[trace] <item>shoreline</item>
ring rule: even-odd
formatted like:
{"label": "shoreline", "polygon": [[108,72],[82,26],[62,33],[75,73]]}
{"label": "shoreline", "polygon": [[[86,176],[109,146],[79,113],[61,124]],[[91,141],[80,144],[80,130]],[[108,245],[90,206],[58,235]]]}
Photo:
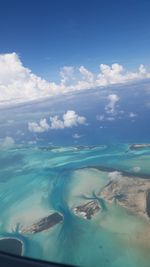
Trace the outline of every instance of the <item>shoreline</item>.
{"label": "shoreline", "polygon": [[96,169],[103,172],[109,172],[107,173],[116,172],[120,172],[122,176],[127,176],[133,178],[138,178],[138,177],[142,179],[150,179],[150,174],[147,174],[139,172],[138,173],[127,171],[122,170],[118,168],[108,167],[100,165],[92,165],[90,166],[82,167],[79,169]]}

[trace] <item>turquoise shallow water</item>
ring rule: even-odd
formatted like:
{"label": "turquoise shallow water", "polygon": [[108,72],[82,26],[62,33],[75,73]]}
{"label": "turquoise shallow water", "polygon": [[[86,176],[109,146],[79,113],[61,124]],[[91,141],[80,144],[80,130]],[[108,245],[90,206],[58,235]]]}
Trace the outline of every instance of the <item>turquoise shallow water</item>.
{"label": "turquoise shallow water", "polygon": [[[86,220],[75,215],[72,210],[75,206],[85,202],[85,198],[93,199],[104,185],[108,182],[108,172],[98,170],[96,166],[123,171],[134,174],[138,166],[138,176],[145,175],[149,179],[150,173],[149,161],[150,159],[150,150],[146,149],[136,150],[130,150],[128,144],[121,144],[116,146],[72,147],[57,147],[53,148],[33,146],[21,147],[0,151],[0,209],[1,213],[0,220],[0,238],[7,237],[15,237],[21,240],[24,246],[23,255],[47,260],[74,264],[78,266],[96,267],[100,266],[113,267],[135,267],[139,266],[148,267],[150,259],[149,252],[150,248],[149,235],[150,223],[144,219],[128,213],[126,210],[115,204],[105,203],[106,207],[103,211],[98,213],[92,220]],[[34,234],[24,234],[20,232],[21,226],[30,225],[38,219],[49,215],[53,211],[57,211],[63,214],[64,218],[64,222],[48,230]]]}

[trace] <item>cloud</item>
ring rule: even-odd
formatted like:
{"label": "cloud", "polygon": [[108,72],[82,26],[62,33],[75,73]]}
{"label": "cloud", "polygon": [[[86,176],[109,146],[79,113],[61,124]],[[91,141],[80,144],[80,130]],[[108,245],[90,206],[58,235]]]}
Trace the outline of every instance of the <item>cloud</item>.
{"label": "cloud", "polygon": [[48,124],[46,119],[44,118],[45,119],[41,119],[39,123],[33,122],[29,122],[28,125],[28,129],[30,132],[41,133],[42,133],[49,130],[50,126]]}
{"label": "cloud", "polygon": [[74,126],[76,126],[80,124],[85,125],[86,125],[86,118],[83,116],[79,116],[76,112],[72,110],[68,110],[64,115],[63,113],[63,117],[61,121],[58,116],[50,117],[51,125],[51,129],[57,129],[72,128]]}
{"label": "cloud", "polygon": [[113,117],[107,117],[107,120],[110,121],[114,121],[116,119]]}
{"label": "cloud", "polygon": [[108,175],[108,178],[112,181],[113,180],[122,178],[122,174],[121,173],[117,171],[112,171],[114,172],[110,172]]}
{"label": "cloud", "polygon": [[141,170],[142,169],[138,166],[134,166],[136,167],[133,167],[133,171],[136,173],[140,172]]}
{"label": "cloud", "polygon": [[122,82],[124,80],[123,73],[123,66],[120,65],[116,63],[114,65],[113,63],[111,67],[105,64],[100,64],[100,73],[97,78],[96,82],[98,85],[102,85],[105,86],[109,84],[113,84]]}
{"label": "cloud", "polygon": [[119,100],[119,99],[118,95],[114,94],[110,94],[109,96],[108,94],[108,100],[109,102],[105,107],[106,112],[109,113],[114,114],[116,110],[114,109],[116,109],[116,105]]}
{"label": "cloud", "polygon": [[100,64],[99,69],[99,73],[93,73],[86,68],[85,66],[81,66],[77,68],[73,66],[67,66],[63,67],[60,71],[60,83],[51,82],[47,81],[36,75],[28,68],[23,66],[22,61],[16,53],[12,53],[8,54],[1,54],[0,57],[0,105],[13,104],[30,101],[47,97],[51,97],[55,95],[64,93],[68,92],[107,86],[112,84],[125,83],[138,80],[150,78],[150,74],[142,64],[136,72],[130,72],[124,69],[122,65],[115,63],[110,66],[105,64]]}
{"label": "cloud", "polygon": [[51,125],[51,129],[64,129],[65,127],[64,126],[64,122],[59,119],[59,116],[53,116],[55,117],[50,117]]}
{"label": "cloud", "polygon": [[83,136],[78,134],[78,133],[75,133],[75,135],[74,133],[72,137],[75,139],[78,139],[82,137]]}
{"label": "cloud", "polygon": [[97,120],[102,122],[103,121],[113,121],[115,120],[115,116],[119,113],[121,112],[119,111],[117,111],[117,104],[120,99],[118,95],[116,94],[109,94],[107,97],[108,102],[105,106],[105,110],[106,114],[104,115],[105,114],[100,115],[96,115],[96,118]]}
{"label": "cloud", "polygon": [[105,116],[103,115],[97,115],[96,118],[98,121],[104,121],[105,120]]}
{"label": "cloud", "polygon": [[30,101],[44,97],[52,96],[58,93],[59,89],[55,83],[50,83],[32,73],[29,69],[24,67],[20,59],[16,53],[10,53],[12,54],[8,54],[0,55],[0,104],[14,103]]}
{"label": "cloud", "polygon": [[74,67],[72,66],[65,66],[61,69],[60,74],[61,80],[61,84],[66,85],[64,84],[68,84],[66,83],[74,79]]}
{"label": "cloud", "polygon": [[130,112],[129,115],[130,118],[134,118],[137,117],[137,114],[132,112]]}
{"label": "cloud", "polygon": [[82,65],[79,69],[80,73],[81,73],[84,80],[90,83],[92,83],[94,80],[94,75],[83,66]]}
{"label": "cloud", "polygon": [[28,141],[27,143],[30,145],[32,145],[37,143],[37,141]]}
{"label": "cloud", "polygon": [[[114,115],[116,115],[116,113],[114,114],[110,114],[113,116],[111,116],[97,115],[96,118],[97,120],[102,122],[105,121],[115,121],[115,119]],[[108,110],[107,113],[109,113]]]}
{"label": "cloud", "polygon": [[124,69],[123,66],[118,64],[119,63],[115,63],[110,66],[105,64],[101,64],[100,67],[100,73],[97,77],[96,83],[100,86],[106,86],[112,84],[123,83],[131,81],[143,79],[150,78],[150,73],[147,72],[143,64],[141,64],[137,72],[129,72]]}
{"label": "cloud", "polygon": [[3,148],[12,148],[15,144],[15,142],[13,138],[9,136],[6,136],[5,138],[0,141],[0,147]]}
{"label": "cloud", "polygon": [[65,127],[69,127],[76,126],[79,124],[84,124],[85,126],[86,122],[86,118],[83,116],[79,116],[76,112],[72,110],[68,110],[63,116],[64,124]]}
{"label": "cloud", "polygon": [[87,119],[83,116],[79,116],[76,112],[72,110],[68,110],[67,112],[63,114],[62,119],[58,118],[60,117],[56,115],[52,117],[50,117],[50,125],[47,121],[46,118],[42,119],[41,119],[39,123],[35,122],[29,122],[28,125],[28,129],[30,132],[41,133],[45,132],[51,129],[58,129],[71,128],[75,126],[82,125],[87,125],[86,120]]}

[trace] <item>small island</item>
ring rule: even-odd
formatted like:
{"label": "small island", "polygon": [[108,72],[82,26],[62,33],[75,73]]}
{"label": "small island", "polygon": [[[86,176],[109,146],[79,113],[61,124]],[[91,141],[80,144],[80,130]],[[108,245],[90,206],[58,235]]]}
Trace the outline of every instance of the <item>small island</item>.
{"label": "small island", "polygon": [[136,150],[146,148],[150,148],[150,144],[132,144],[128,147],[132,150]]}
{"label": "small island", "polygon": [[88,219],[88,220],[92,219],[93,216],[97,214],[98,211],[99,213],[100,208],[99,204],[97,200],[93,200],[89,202],[88,202],[74,208],[73,210],[76,215],[85,218],[83,219]]}
{"label": "small island", "polygon": [[25,234],[30,233],[37,233],[42,231],[47,230],[51,228],[57,224],[62,223],[63,221],[63,217],[60,213],[56,212],[55,212],[51,214],[47,217],[45,217],[41,219],[33,224],[27,227],[23,227],[20,231],[20,232]]}

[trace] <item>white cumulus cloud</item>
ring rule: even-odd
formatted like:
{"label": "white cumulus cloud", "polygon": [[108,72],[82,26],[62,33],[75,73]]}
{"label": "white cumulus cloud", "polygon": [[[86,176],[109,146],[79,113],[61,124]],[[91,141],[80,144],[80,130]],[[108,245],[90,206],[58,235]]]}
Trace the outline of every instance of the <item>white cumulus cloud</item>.
{"label": "white cumulus cloud", "polygon": [[98,73],[93,73],[84,66],[80,66],[78,69],[73,66],[65,66],[61,69],[60,74],[60,83],[51,82],[47,81],[36,75],[28,68],[24,66],[19,56],[15,53],[11,53],[9,54],[1,54],[0,57],[0,105],[10,104],[14,103],[15,104],[19,102],[25,102],[38,99],[47,97],[51,97],[55,95],[64,93],[68,92],[107,86],[112,84],[125,83],[127,82],[150,78],[150,72],[147,71],[145,67],[141,64],[137,71],[133,72],[125,70],[122,65],[115,63],[110,66],[105,64],[100,64],[99,71]]}
{"label": "white cumulus cloud", "polygon": [[50,118],[50,123],[47,122],[46,118],[42,119],[38,122],[28,122],[28,129],[30,132],[41,133],[45,132],[51,129],[58,129],[71,128],[75,126],[82,125],[87,125],[86,120],[87,119],[83,116],[78,115],[75,111],[71,110],[68,110],[67,112],[63,114],[62,119],[60,119],[58,115],[52,116]]}
{"label": "white cumulus cloud", "polygon": [[56,115],[57,116],[50,117],[51,125],[51,129],[64,129],[65,127],[64,126],[64,122],[58,118],[60,117]]}
{"label": "white cumulus cloud", "polygon": [[72,110],[68,110],[63,116],[64,124],[65,127],[69,127],[76,126],[79,124],[86,124],[86,118],[83,116],[79,116],[76,112]]}
{"label": "white cumulus cloud", "polygon": [[84,80],[90,83],[92,83],[94,81],[94,77],[93,73],[88,70],[83,66],[82,65],[79,69],[79,70],[82,75]]}
{"label": "white cumulus cloud", "polygon": [[61,80],[61,84],[66,85],[64,84],[68,84],[66,83],[70,81],[73,80],[74,76],[74,67],[72,66],[65,66],[61,69],[60,74]]}
{"label": "white cumulus cloud", "polygon": [[11,103],[24,102],[36,99],[43,97],[50,96],[54,95],[58,90],[56,84],[47,82],[47,81],[39,77],[32,73],[29,69],[24,67],[20,59],[16,53],[11,53],[13,54],[8,54],[0,55],[0,104],[4,103]]}
{"label": "white cumulus cloud", "polygon": [[28,125],[28,129],[30,132],[41,133],[42,133],[49,130],[50,126],[48,124],[46,119],[44,118],[45,119],[41,119],[39,123],[33,122],[29,122]]}
{"label": "white cumulus cloud", "polygon": [[111,114],[115,113],[116,105],[119,100],[119,99],[118,95],[114,94],[110,94],[109,96],[108,94],[108,99],[109,103],[106,105],[105,109],[107,113],[111,113]]}
{"label": "white cumulus cloud", "polygon": [[83,116],[79,116],[76,112],[72,110],[68,110],[64,115],[63,113],[62,121],[58,116],[50,117],[51,125],[51,129],[57,129],[72,128],[73,126],[77,126],[77,125],[81,124],[85,125],[86,123],[86,118]]}

